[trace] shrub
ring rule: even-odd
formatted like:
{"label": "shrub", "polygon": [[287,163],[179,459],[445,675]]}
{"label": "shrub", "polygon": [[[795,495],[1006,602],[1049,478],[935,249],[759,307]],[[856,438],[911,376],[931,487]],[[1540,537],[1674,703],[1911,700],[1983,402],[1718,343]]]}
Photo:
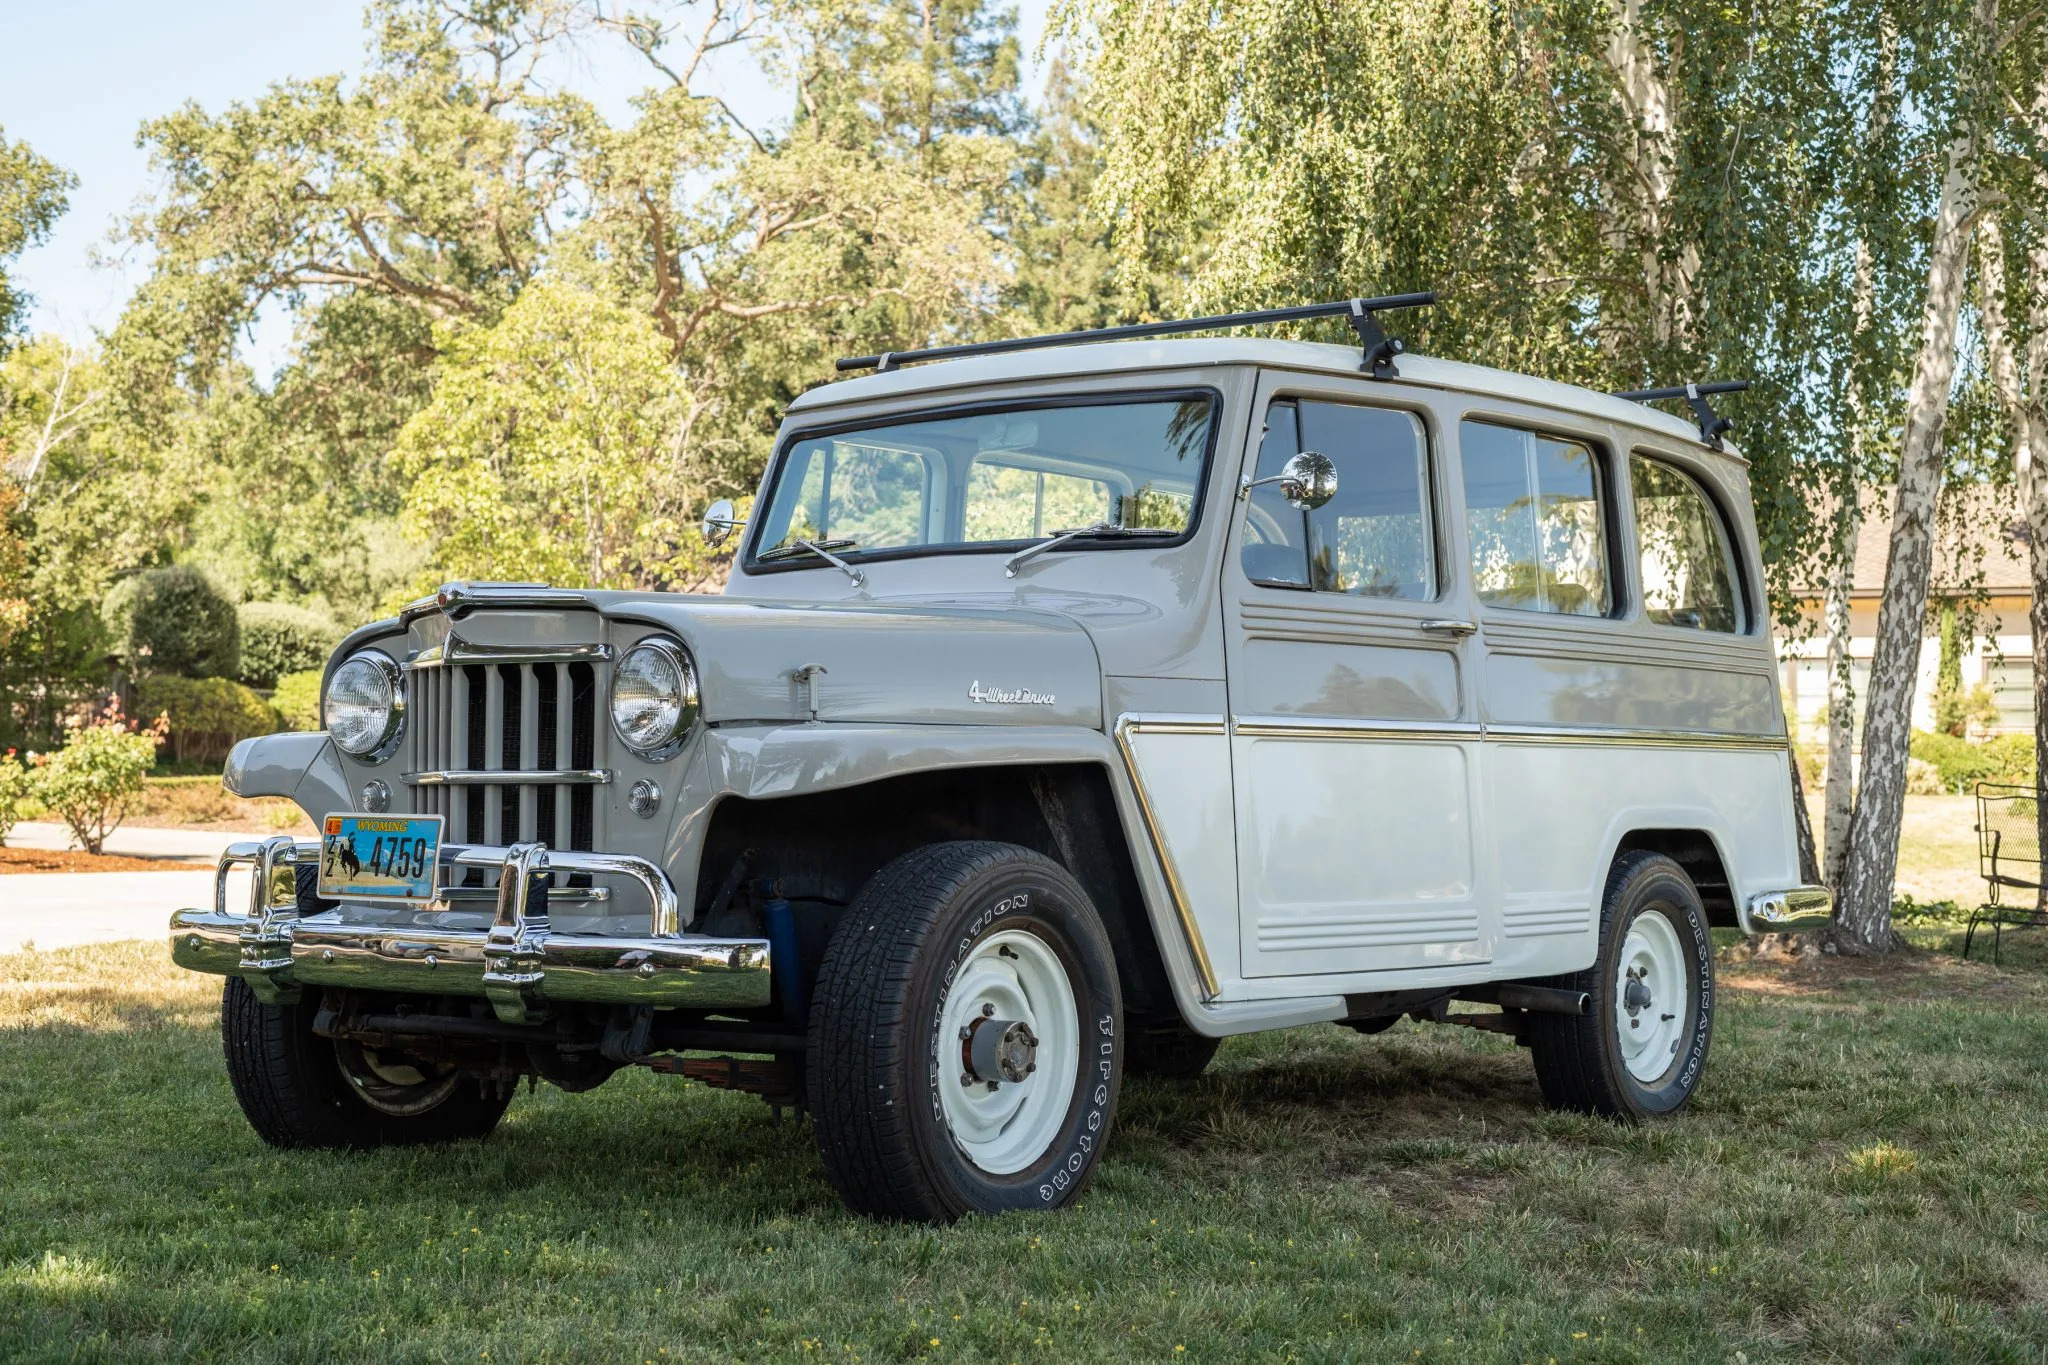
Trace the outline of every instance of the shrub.
{"label": "shrub", "polygon": [[143,714],[164,716],[168,723],[169,755],[174,761],[219,762],[236,743],[250,736],[273,733],[284,727],[277,711],[246,686],[226,678],[193,679],[157,675],[139,679],[135,689],[136,709]]}
{"label": "shrub", "polygon": [[115,585],[102,604],[102,615],[117,654],[135,670],[192,677],[233,676],[237,670],[241,634],[234,605],[200,570],[184,564],[151,569]]}
{"label": "shrub", "polygon": [[0,844],[4,844],[12,827],[20,817],[21,809],[29,790],[29,770],[16,756],[15,751],[9,750],[0,755]]}
{"label": "shrub", "polygon": [[288,673],[278,679],[271,701],[287,729],[302,731],[316,731],[321,728],[320,701],[322,669],[314,668],[305,671]]}
{"label": "shrub", "polygon": [[240,631],[239,678],[252,687],[270,688],[284,675],[320,668],[345,632],[330,619],[314,611],[284,603],[261,602],[242,605],[237,612]]}
{"label": "shrub", "polygon": [[68,826],[75,840],[89,853],[99,854],[107,837],[119,826],[133,797],[142,791],[164,733],[161,718],[152,729],[137,731],[125,722],[117,706],[110,705],[98,720],[73,731],[63,749],[40,757],[30,773],[30,793]]}
{"label": "shrub", "polygon": [[1910,740],[1910,756],[1933,766],[1943,790],[1968,794],[1979,781],[2027,785],[2034,783],[2033,738],[2029,735],[2002,735],[1979,744],[1944,733],[1915,731]]}

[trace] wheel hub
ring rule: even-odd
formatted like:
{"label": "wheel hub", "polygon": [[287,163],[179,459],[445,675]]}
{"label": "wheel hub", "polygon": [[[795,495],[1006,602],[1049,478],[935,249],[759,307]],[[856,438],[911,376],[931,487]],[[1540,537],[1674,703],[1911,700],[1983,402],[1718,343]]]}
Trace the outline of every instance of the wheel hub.
{"label": "wheel hub", "polygon": [[1003,1081],[1019,1084],[1036,1069],[1036,1056],[1039,1039],[1023,1021],[999,1019],[984,1015],[973,1020],[964,1029],[963,1059],[968,1077],[993,1087]]}
{"label": "wheel hub", "polygon": [[1683,1047],[1692,994],[1686,956],[1673,920],[1660,908],[1652,908],[1638,915],[1626,932],[1616,975],[1612,1010],[1622,1062],[1632,1076],[1645,1085],[1659,1084],[1676,1064]]}

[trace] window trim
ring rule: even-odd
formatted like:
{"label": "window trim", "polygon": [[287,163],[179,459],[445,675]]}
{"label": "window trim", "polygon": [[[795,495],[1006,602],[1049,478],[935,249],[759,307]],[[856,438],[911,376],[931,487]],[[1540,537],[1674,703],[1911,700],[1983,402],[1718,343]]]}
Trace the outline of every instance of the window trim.
{"label": "window trim", "polygon": [[[1302,403],[1319,403],[1403,414],[1420,427],[1423,468],[1420,486],[1426,496],[1425,518],[1434,579],[1434,594],[1426,598],[1376,597],[1316,588],[1312,583],[1282,584],[1253,579],[1244,571],[1243,554],[1245,542],[1242,526],[1249,516],[1249,499],[1243,499],[1246,511],[1236,519],[1240,528],[1232,560],[1241,583],[1250,588],[1388,607],[1424,608],[1450,600],[1457,585],[1446,521],[1450,490],[1444,485],[1449,473],[1441,456],[1440,422],[1429,405],[1378,401],[1347,393],[1339,396],[1330,392],[1296,387],[1278,387],[1267,395],[1264,407],[1255,411],[1256,422],[1247,433],[1244,476],[1257,479],[1269,411],[1281,402],[1297,405],[1297,437],[1300,441],[1299,408]],[[1304,569],[1309,568],[1304,548]]]}
{"label": "window trim", "polygon": [[[771,505],[787,472],[789,452],[798,443],[889,425],[1070,407],[1101,407],[1139,403],[1204,400],[1209,404],[1208,430],[1187,527],[1172,539],[1148,537],[1129,541],[1076,542],[1066,548],[1081,554],[1137,548],[1164,549],[1186,545],[1200,532],[1223,424],[1224,402],[1220,388],[1191,384],[1157,389],[1126,389],[1005,399],[991,398],[790,429],[781,436],[772,452],[767,480],[754,504],[764,510]],[[1043,537],[939,546],[922,545],[839,552],[848,562],[871,563],[948,556],[1006,554],[1042,541]],[[832,567],[813,557],[761,562],[758,557],[766,530],[766,516],[750,517],[742,556],[736,557],[738,570],[748,577]]]}
{"label": "window trim", "polygon": [[[1627,567],[1616,551],[1625,544],[1614,470],[1615,445],[1606,437],[1511,415],[1499,415],[1473,407],[1460,412],[1459,471],[1460,511],[1465,515],[1463,568],[1477,612],[1512,612],[1515,617],[1574,622],[1621,622],[1627,619],[1634,604]],[[1473,570],[1469,523],[1471,508],[1466,492],[1462,427],[1468,423],[1503,428],[1581,445],[1591,453],[1608,601],[1605,610],[1591,614],[1558,612],[1540,608],[1513,607],[1491,602],[1481,596]]]}
{"label": "window trim", "polygon": [[[1764,616],[1757,601],[1737,525],[1710,482],[1678,459],[1656,448],[1637,445],[1630,448],[1627,458],[1631,461],[1640,458],[1677,473],[1699,492],[1717,523],[1733,577],[1732,583],[1739,615],[1738,628],[1732,632],[1658,622],[1649,618],[1646,592],[1638,581],[1641,624],[1651,629],[1681,632],[1688,638],[1715,637],[1735,639],[1754,638]],[[1637,580],[1641,578],[1642,549],[1640,519],[1631,472],[1629,484],[1629,530],[1634,549],[1631,573]]]}

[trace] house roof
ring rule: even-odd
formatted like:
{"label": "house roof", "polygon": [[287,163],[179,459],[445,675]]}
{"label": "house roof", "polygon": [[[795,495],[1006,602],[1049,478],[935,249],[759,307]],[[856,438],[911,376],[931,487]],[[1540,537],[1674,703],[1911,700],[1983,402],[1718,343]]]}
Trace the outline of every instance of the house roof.
{"label": "house roof", "polygon": [[[1953,485],[1944,490],[1936,538],[1931,587],[1937,595],[1962,595],[1980,587],[1988,593],[2028,595],[2030,588],[2028,533],[2010,488],[1977,484]],[[1888,560],[1891,524],[1891,497],[1888,491],[1866,495],[1854,556],[1852,595],[1873,596],[1881,594]]]}

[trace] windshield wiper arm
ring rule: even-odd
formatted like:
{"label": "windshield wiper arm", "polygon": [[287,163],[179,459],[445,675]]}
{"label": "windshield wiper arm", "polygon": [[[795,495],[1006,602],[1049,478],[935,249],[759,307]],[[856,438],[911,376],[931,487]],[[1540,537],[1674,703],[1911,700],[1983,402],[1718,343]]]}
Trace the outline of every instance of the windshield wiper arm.
{"label": "windshield wiper arm", "polygon": [[787,544],[759,553],[756,557],[761,562],[795,557],[807,553],[818,557],[846,574],[856,588],[864,585],[865,577],[862,571],[838,556],[832,551],[856,547],[858,542],[850,538],[825,541],[821,543],[805,539],[796,539]]}
{"label": "windshield wiper arm", "polygon": [[1006,577],[1015,577],[1019,568],[1032,559],[1077,539],[1177,535],[1179,531],[1169,528],[1132,527],[1107,522],[1053,533],[1049,538],[1038,542],[1015,553],[1005,563]]}

